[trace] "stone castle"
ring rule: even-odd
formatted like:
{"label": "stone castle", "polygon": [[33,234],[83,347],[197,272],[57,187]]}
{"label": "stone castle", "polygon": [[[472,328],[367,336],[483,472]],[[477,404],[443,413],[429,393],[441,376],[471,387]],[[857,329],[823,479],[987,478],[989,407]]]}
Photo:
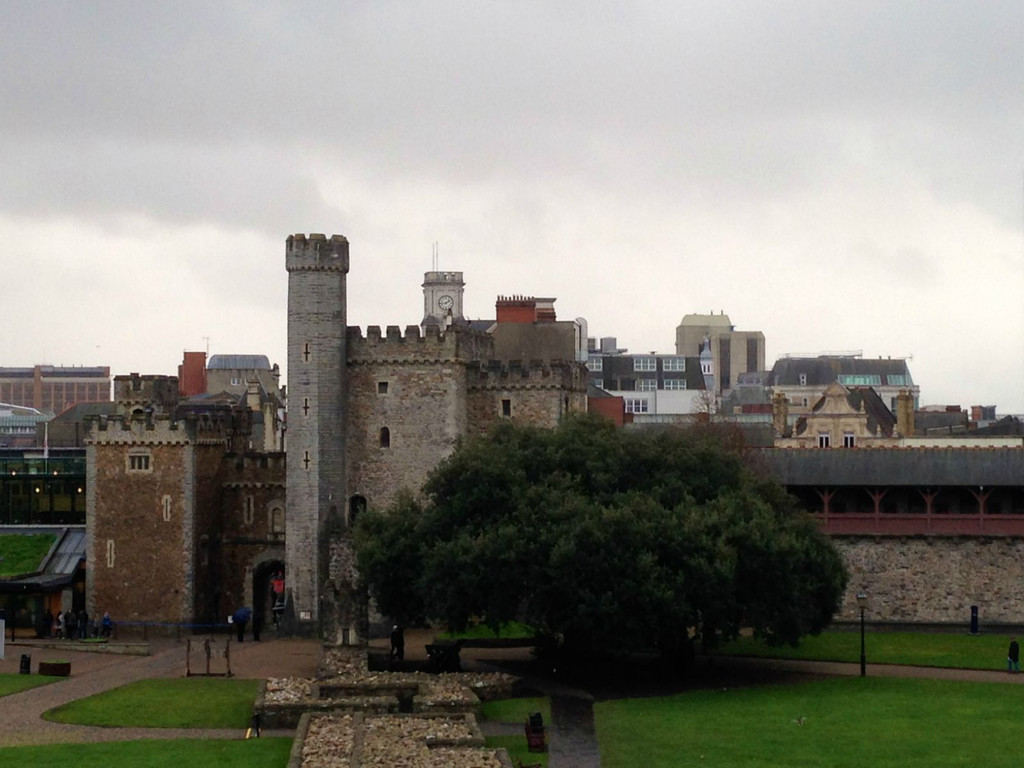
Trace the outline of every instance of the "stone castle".
{"label": "stone castle", "polygon": [[[366,634],[360,599],[353,600],[354,574],[348,531],[361,509],[386,507],[403,487],[417,491],[430,471],[453,450],[460,436],[485,431],[502,418],[554,427],[565,414],[586,411],[586,369],[572,357],[573,342],[553,347],[548,337],[560,329],[547,305],[540,309],[541,322],[520,322],[514,345],[502,341],[503,335],[478,329],[462,318],[462,273],[426,273],[424,326],[369,327],[366,332],[346,326],[346,277],[349,267],[349,243],[343,236],[295,235],[287,238],[288,304],[288,430],[286,556],[289,599],[287,615],[295,632],[312,632],[321,626],[329,635],[337,623],[339,642],[356,642]],[[510,358],[508,349],[518,354],[529,349],[528,359]],[[555,348],[559,357],[543,354]]]}
{"label": "stone castle", "polygon": [[348,243],[343,236],[297,235],[287,238],[289,383],[285,457],[279,438],[281,405],[275,388],[253,379],[243,397],[228,393],[181,400],[176,377],[128,375],[115,378],[116,414],[93,419],[86,440],[89,579],[84,603],[92,615],[112,608],[123,623],[218,625],[239,605],[251,605],[259,618],[269,621],[271,575],[286,573],[285,630],[298,634],[323,633],[328,640],[355,644],[367,636],[365,600],[358,596],[349,531],[360,510],[387,506],[404,487],[416,493],[431,470],[452,451],[461,436],[484,431],[503,418],[552,427],[567,413],[586,411],[586,370],[576,353],[585,336],[578,322],[557,322],[552,299],[498,298],[499,320],[473,324],[462,317],[462,273],[426,272],[424,323],[405,327],[346,327]]}

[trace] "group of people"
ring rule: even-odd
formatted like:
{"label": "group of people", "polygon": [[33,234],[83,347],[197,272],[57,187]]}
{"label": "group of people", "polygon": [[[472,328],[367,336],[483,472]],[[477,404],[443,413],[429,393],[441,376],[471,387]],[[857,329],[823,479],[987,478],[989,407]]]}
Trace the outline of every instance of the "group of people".
{"label": "group of people", "polygon": [[113,630],[113,622],[109,612],[105,612],[99,624],[92,620],[84,609],[77,612],[70,610],[63,612],[58,611],[55,616],[48,608],[43,617],[43,636],[70,640],[97,637],[109,638]]}

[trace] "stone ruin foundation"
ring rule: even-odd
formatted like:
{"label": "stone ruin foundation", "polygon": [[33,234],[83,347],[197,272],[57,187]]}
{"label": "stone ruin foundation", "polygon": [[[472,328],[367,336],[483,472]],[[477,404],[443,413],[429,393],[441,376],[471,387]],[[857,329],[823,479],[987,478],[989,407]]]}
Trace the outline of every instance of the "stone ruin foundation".
{"label": "stone ruin foundation", "polygon": [[369,672],[367,650],[364,645],[324,645],[316,678],[268,679],[262,687],[255,706],[264,728],[297,728],[288,768],[364,768],[390,766],[409,768],[513,768],[505,750],[487,750],[476,718],[482,701],[508,696],[517,679],[504,673],[477,673]]}

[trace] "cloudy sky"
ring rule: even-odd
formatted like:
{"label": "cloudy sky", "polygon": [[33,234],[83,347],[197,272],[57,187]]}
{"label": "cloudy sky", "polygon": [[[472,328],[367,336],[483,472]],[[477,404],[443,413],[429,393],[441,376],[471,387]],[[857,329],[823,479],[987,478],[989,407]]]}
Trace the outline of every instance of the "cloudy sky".
{"label": "cloudy sky", "polygon": [[465,272],[467,315],[492,318],[497,294],[555,295],[560,318],[585,317],[593,336],[615,336],[632,351],[674,352],[674,329],[684,314],[726,311],[738,329],[765,332],[769,365],[782,354],[861,349],[866,357],[907,357],[925,404],[997,404],[1001,413],[1024,413],[1024,89],[1020,74],[1024,4],[1017,2],[601,2],[197,2],[0,2],[0,254],[0,365],[110,365],[113,372],[174,373],[184,350],[263,354],[286,363],[284,239],[292,232],[344,233],[351,242],[349,325],[410,325],[422,317],[422,280],[437,242],[441,268]]}

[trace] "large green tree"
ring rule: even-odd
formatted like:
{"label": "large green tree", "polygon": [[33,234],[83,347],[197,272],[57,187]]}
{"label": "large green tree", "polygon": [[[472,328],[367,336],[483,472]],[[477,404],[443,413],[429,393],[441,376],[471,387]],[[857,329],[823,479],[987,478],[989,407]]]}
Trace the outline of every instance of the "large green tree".
{"label": "large green tree", "polygon": [[360,572],[382,611],[407,623],[423,619],[438,620],[457,630],[478,617],[494,627],[512,619],[526,622],[577,651],[603,653],[656,647],[673,652],[696,636],[709,643],[734,636],[745,626],[770,641],[795,643],[803,634],[816,633],[829,623],[843,592],[847,576],[839,553],[779,485],[754,470],[736,441],[713,429],[620,430],[598,416],[570,418],[554,431],[505,423],[488,435],[464,440],[432,473],[419,496],[405,495],[389,509],[366,512],[356,528]]}

